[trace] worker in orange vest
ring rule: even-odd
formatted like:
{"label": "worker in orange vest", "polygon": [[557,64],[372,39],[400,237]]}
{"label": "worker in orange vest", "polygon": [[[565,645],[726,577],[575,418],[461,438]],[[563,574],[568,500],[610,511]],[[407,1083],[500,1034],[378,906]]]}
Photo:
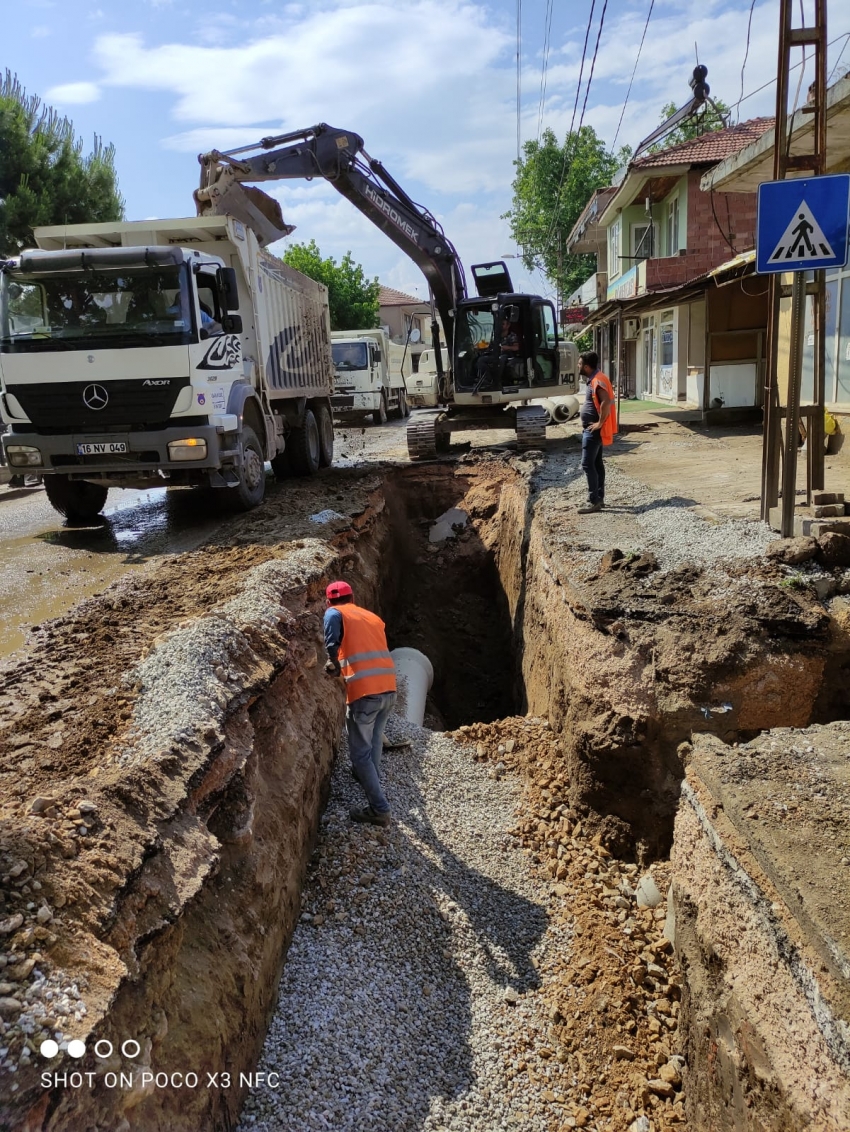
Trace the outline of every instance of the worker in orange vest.
{"label": "worker in orange vest", "polygon": [[330,675],[344,677],[347,705],[346,724],[352,769],[366,796],[367,807],[350,809],[351,820],[386,827],[391,821],[390,806],[382,788],[380,776],[383,733],[389,716],[395,704],[397,687],[394,664],[388,648],[384,622],[375,614],[355,604],[351,586],[342,580],[329,583],[326,591],[327,607],[324,617],[324,636],[328,659],[325,668]]}
{"label": "worker in orange vest", "polygon": [[605,503],[605,469],[603,459],[603,448],[611,444],[617,429],[616,409],[613,387],[608,376],[599,370],[598,354],[591,350],[580,355],[580,371],[587,383],[585,399],[581,406],[580,417],[582,428],[582,468],[586,475],[588,486],[588,503],[578,509],[578,514],[587,514],[603,510]]}

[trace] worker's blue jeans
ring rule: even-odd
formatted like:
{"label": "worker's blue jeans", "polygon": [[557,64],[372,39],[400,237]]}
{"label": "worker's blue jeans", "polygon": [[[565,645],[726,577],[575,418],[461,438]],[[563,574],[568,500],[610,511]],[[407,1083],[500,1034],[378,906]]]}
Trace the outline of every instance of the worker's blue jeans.
{"label": "worker's blue jeans", "polygon": [[585,428],[582,433],[582,457],[581,466],[587,478],[589,502],[594,503],[604,503],[605,489],[605,469],[603,459],[603,446],[600,431],[591,431]]}
{"label": "worker's blue jeans", "polygon": [[396,691],[361,697],[349,705],[347,711],[346,722],[351,764],[357,779],[365,792],[369,806],[377,813],[389,813],[390,807],[382,788],[380,778],[383,735],[388,718],[396,702]]}

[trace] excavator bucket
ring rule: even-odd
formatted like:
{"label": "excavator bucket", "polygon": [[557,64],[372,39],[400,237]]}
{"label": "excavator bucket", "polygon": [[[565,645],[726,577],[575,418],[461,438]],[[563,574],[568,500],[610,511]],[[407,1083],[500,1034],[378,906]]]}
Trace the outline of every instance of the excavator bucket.
{"label": "excavator bucket", "polygon": [[243,223],[254,232],[261,245],[268,245],[292,233],[296,227],[285,223],[279,203],[260,189],[231,181],[222,193],[215,184],[209,189],[194,193],[199,214],[228,215]]}
{"label": "excavator bucket", "polygon": [[507,266],[502,260],[483,264],[473,265],[471,270],[476,283],[477,293],[480,297],[491,297],[501,294],[513,293],[513,286]]}

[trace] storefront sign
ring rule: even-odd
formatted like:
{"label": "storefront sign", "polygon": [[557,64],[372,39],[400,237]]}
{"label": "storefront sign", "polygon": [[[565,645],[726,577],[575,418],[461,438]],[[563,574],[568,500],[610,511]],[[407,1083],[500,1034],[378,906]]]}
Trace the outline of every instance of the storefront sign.
{"label": "storefront sign", "polygon": [[608,285],[606,294],[607,300],[624,299],[633,297],[637,294],[638,274],[638,266],[637,264],[617,280]]}
{"label": "storefront sign", "polygon": [[571,307],[563,308],[561,313],[562,319],[562,323],[566,325],[583,323],[588,317],[590,312],[588,307],[576,305]]}

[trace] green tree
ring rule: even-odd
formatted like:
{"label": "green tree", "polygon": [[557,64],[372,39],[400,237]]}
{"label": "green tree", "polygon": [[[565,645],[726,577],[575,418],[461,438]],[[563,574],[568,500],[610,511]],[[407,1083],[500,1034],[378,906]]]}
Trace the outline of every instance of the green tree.
{"label": "green tree", "polygon": [[361,265],[354,263],[350,252],[346,253],[339,264],[331,257],[323,258],[314,239],[308,244],[294,244],[285,251],[282,258],[288,265],[328,287],[331,330],[348,330],[373,328],[378,326],[380,285],[378,279],[367,280]]}
{"label": "green tree", "polygon": [[34,96],[28,96],[16,77],[7,70],[0,87],[0,256],[17,254],[22,248],[34,245],[33,228],[40,225],[120,220],[124,213],[124,203],[118,191],[113,146],[104,146],[97,136],[92,151],[84,157],[82,140],[76,138],[72,123]]}
{"label": "green tree", "polygon": [[515,164],[517,170],[513,185],[512,208],[502,217],[509,221],[512,236],[523,251],[523,261],[526,267],[540,267],[562,296],[566,297],[586,280],[595,270],[595,257],[591,255],[570,255],[565,252],[563,244],[595,189],[609,185],[617,169],[628,160],[631,151],[625,148],[613,155],[591,126],[583,126],[579,131],[571,132],[561,146],[551,128],[544,130],[539,141],[531,140],[523,145],[524,157]]}
{"label": "green tree", "polygon": [[[713,132],[726,128],[731,109],[721,99],[714,99],[715,107],[708,102],[704,103],[701,111],[681,124],[668,135],[650,148],[650,152],[657,152],[683,142],[689,141],[709,132]],[[677,111],[676,103],[670,102],[662,108],[660,120],[662,124]]]}

